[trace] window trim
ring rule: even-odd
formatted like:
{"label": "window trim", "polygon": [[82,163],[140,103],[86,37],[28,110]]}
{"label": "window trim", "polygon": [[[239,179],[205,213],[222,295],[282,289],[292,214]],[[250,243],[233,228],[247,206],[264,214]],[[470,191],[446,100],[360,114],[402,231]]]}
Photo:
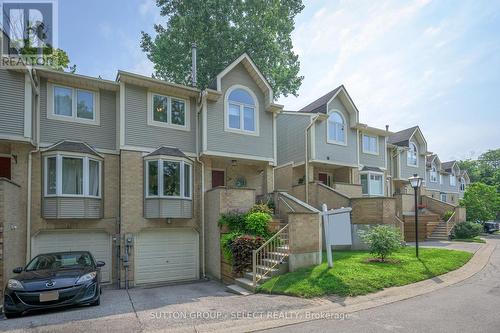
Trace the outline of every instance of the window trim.
{"label": "window trim", "polygon": [[[447,203],[447,194],[445,193],[440,193],[440,201]],[[441,200],[443,199],[443,195],[445,200]]]}
{"label": "window trim", "polygon": [[[86,154],[82,154],[67,152],[53,152],[55,153],[43,154],[43,196],[48,198],[53,197],[82,198],[87,198],[102,199],[103,169],[102,164],[103,160],[94,156]],[[74,158],[83,160],[83,181],[82,194],[63,194],[62,189],[62,162],[63,158]],[[90,187],[89,184],[90,177],[89,172],[89,161],[91,160],[98,162],[99,174],[99,192],[97,196],[90,195],[89,192]],[[48,194],[48,158],[52,157],[56,157],[56,194]]]}
{"label": "window trim", "polygon": [[460,177],[459,182],[459,188],[460,192],[465,192],[466,186],[465,178],[464,177]]}
{"label": "window trim", "polygon": [[[333,109],[328,115],[328,119],[326,121],[326,139],[328,144],[332,144],[344,146],[347,146],[347,123],[346,118],[341,111],[337,109]],[[339,114],[343,121],[344,129],[344,141],[330,140],[330,134],[329,136],[330,130],[330,125],[329,127],[330,120],[330,116],[334,113],[335,113]]]}
{"label": "window trim", "polygon": [[[438,171],[436,166],[433,161],[431,164],[431,169],[429,173],[429,181],[432,183],[437,183],[438,181]],[[435,179],[433,180],[432,176],[435,175]]]}
{"label": "window trim", "polygon": [[[363,133],[362,134],[362,141],[361,139],[362,152],[366,154],[377,155],[377,157],[380,153],[379,144],[379,137],[376,135],[371,135]],[[373,138],[375,139],[376,147],[376,152],[365,150],[364,143],[364,138],[365,136],[369,138]]]}
{"label": "window trim", "polygon": [[407,161],[406,161],[407,166],[412,167],[418,168],[419,166],[418,148],[416,144],[413,142],[409,142],[409,147],[412,145],[415,147],[415,151],[416,163],[415,165],[409,163],[409,155],[410,149],[407,150],[406,153]]}
{"label": "window trim", "polygon": [[[163,156],[152,156],[144,159],[145,180],[144,185],[144,194],[146,199],[172,199],[193,200],[193,176],[194,168],[193,163],[189,162],[183,158],[178,158],[171,156]],[[179,181],[180,179],[180,196],[168,196],[163,194],[164,185],[163,168],[163,161],[170,162],[175,162],[180,164]],[[158,164],[158,195],[149,195],[149,180],[148,163],[155,162],[155,160]],[[188,197],[184,196],[185,192],[184,173],[184,165],[186,164],[190,165],[190,175],[189,179],[190,183],[190,196]]]}
{"label": "window trim", "polygon": [[[456,176],[453,172],[453,170],[451,174],[450,172],[449,181],[449,186],[454,187],[456,186],[457,182]],[[452,182],[452,178],[453,180],[453,185]]]}
{"label": "window trim", "polygon": [[[147,96],[147,125],[150,126],[168,128],[186,131],[190,131],[190,103],[189,99],[168,95],[163,94],[155,91],[148,91]],[[154,120],[153,104],[153,99],[155,95],[167,98],[167,123],[159,121]],[[184,102],[185,108],[185,125],[171,124],[171,116],[172,100],[176,100]]]}
{"label": "window trim", "polygon": [[[383,172],[371,171],[361,171],[360,174],[360,184],[361,182],[361,175],[367,175],[367,179],[368,193],[366,194],[362,193],[363,196],[376,197],[384,197],[385,195],[385,183],[384,174]],[[371,192],[370,179],[370,175],[373,175],[371,174],[381,176],[382,189],[382,193],[380,194],[372,194]]]}
{"label": "window trim", "polygon": [[[92,90],[81,88],[74,86],[69,86],[52,82],[47,82],[47,111],[46,113],[47,119],[63,121],[72,122],[91,125],[100,125],[100,92],[97,90]],[[72,93],[72,116],[60,115],[56,114],[55,111],[54,96],[55,96],[54,92],[56,87],[67,89],[71,89]],[[93,119],[79,118],[77,115],[77,97],[79,91],[93,93]]]}
{"label": "window trim", "polygon": [[[226,91],[224,98],[224,131],[239,134],[246,135],[259,136],[260,131],[259,110],[259,101],[257,97],[253,91],[249,88],[243,85],[237,84],[230,86]],[[255,102],[253,106],[236,102],[231,102],[240,106],[240,124],[241,128],[237,129],[229,127],[229,96],[233,91],[238,89],[241,89],[246,91],[252,97]],[[244,130],[244,115],[243,108],[241,108],[245,106],[250,106],[254,108],[254,131]]]}

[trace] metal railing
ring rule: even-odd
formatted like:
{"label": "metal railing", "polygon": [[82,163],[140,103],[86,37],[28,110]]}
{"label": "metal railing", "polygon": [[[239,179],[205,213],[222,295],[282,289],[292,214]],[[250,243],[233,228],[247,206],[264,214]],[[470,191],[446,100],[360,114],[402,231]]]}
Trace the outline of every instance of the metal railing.
{"label": "metal railing", "polygon": [[264,277],[268,276],[273,269],[280,264],[288,257],[289,253],[288,224],[287,224],[256,250],[253,250],[252,256],[253,274],[253,287],[255,288],[258,282],[262,280]]}
{"label": "metal railing", "polygon": [[[454,211],[452,215],[450,217],[446,222],[446,227],[447,235],[449,236],[451,232],[455,225],[455,221],[454,220],[456,213],[456,211]],[[450,225],[451,223],[451,227]]]}

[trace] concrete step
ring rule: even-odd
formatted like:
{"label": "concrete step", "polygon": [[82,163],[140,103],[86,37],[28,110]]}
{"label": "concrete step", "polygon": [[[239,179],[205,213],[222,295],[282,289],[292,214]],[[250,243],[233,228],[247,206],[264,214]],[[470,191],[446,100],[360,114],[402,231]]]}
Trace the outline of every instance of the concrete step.
{"label": "concrete step", "polygon": [[239,278],[235,279],[235,284],[242,288],[243,288],[251,292],[254,292],[253,281],[254,280],[250,279],[243,277],[244,278]]}
{"label": "concrete step", "polygon": [[[270,279],[273,276],[268,275],[264,276],[258,273],[257,274],[257,278],[258,278],[260,283],[264,282]],[[244,278],[248,279],[252,284],[253,282],[253,272],[245,272],[244,274]]]}
{"label": "concrete step", "polygon": [[230,285],[226,286],[227,290],[228,291],[235,294],[240,295],[247,296],[252,294],[254,293],[250,291],[235,284]]}

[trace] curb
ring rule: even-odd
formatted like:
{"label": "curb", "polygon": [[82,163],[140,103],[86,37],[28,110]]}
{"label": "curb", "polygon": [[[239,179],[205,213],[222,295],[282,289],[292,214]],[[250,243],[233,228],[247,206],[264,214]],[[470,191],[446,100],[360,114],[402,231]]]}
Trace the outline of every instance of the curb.
{"label": "curb", "polygon": [[[436,277],[411,284],[397,287],[393,287],[374,293],[362,296],[344,298],[341,303],[334,303],[330,300],[323,299],[320,306],[288,311],[286,318],[272,319],[247,319],[214,323],[183,328],[178,330],[168,331],[171,332],[217,332],[221,331],[228,332],[251,332],[289,326],[302,323],[326,319],[334,319],[334,315],[344,315],[385,305],[427,294],[434,291],[459,283],[473,276],[482,270],[487,264],[496,246],[488,241],[476,251],[471,259],[463,266],[455,270]],[[329,318],[324,318],[324,314],[329,315]]]}

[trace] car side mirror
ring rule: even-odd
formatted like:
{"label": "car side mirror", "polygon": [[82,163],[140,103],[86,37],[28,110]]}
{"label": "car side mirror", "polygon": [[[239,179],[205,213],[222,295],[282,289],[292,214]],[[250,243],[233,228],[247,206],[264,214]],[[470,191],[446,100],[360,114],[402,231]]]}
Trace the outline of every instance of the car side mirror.
{"label": "car side mirror", "polygon": [[96,267],[100,268],[98,267],[102,267],[105,266],[105,262],[101,261],[97,261],[96,266]]}
{"label": "car side mirror", "polygon": [[17,267],[13,269],[13,273],[18,274],[22,272],[23,271],[23,267]]}

